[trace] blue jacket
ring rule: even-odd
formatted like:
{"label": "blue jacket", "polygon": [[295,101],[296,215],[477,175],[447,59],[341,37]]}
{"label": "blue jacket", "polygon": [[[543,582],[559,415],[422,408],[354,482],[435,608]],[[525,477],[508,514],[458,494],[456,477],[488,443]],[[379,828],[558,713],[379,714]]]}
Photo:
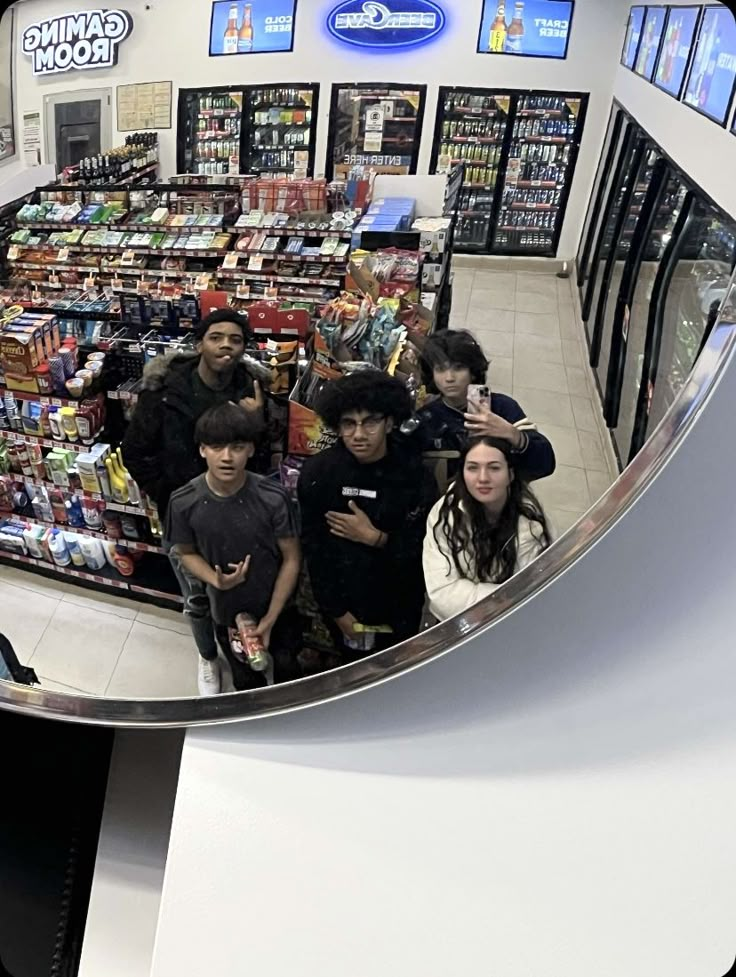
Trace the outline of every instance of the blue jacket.
{"label": "blue jacket", "polygon": [[[464,412],[449,406],[440,397],[416,414],[420,424],[416,434],[422,451],[462,451],[468,435],[465,426]],[[538,431],[524,429],[528,437],[527,449],[517,455],[517,466],[521,474],[530,481],[546,477],[554,473],[556,462],[554,451],[548,439]],[[526,419],[526,414],[514,399],[504,394],[492,393],[491,411],[514,425]],[[450,475],[455,474],[451,465]]]}

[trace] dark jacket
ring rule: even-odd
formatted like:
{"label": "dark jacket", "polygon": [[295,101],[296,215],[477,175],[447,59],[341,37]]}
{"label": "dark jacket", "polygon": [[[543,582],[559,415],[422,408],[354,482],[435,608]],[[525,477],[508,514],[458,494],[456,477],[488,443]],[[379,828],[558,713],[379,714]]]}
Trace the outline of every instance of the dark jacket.
{"label": "dark jacket", "polygon": [[[123,458],[126,466],[138,484],[156,504],[163,518],[171,494],[204,471],[206,466],[194,441],[195,426],[204,409],[195,404],[193,380],[199,363],[199,356],[191,353],[179,353],[171,356],[157,358],[148,364],[143,375],[142,388],[136,408],[122,443]],[[220,396],[213,390],[211,405],[231,399],[240,400],[254,394],[253,373],[258,366],[239,364],[235,369],[233,385]]]}
{"label": "dark jacket", "polygon": [[[422,548],[428,514],[436,498],[436,486],[418,456],[406,455],[393,445],[385,459],[373,464],[360,464],[341,443],[307,460],[300,477],[298,491],[302,520],[302,539],[315,599],[326,618],[337,619],[349,611],[364,625],[392,625],[399,641],[417,631],[424,598]],[[355,502],[368,516],[376,527],[389,536],[385,548],[374,548],[342,539],[331,534],[325,518],[327,511],[349,513],[349,501]]]}
{"label": "dark jacket", "polygon": [[[554,473],[556,462],[554,451],[548,439],[538,431],[528,429],[523,422],[528,420],[521,406],[512,398],[504,394],[492,393],[491,411],[510,423],[521,427],[528,437],[528,444],[525,450],[515,455],[516,465],[521,474],[529,481],[546,477]],[[418,438],[421,451],[462,451],[468,435],[465,425],[464,412],[448,406],[442,399],[438,399],[417,413],[420,425],[414,436]]]}

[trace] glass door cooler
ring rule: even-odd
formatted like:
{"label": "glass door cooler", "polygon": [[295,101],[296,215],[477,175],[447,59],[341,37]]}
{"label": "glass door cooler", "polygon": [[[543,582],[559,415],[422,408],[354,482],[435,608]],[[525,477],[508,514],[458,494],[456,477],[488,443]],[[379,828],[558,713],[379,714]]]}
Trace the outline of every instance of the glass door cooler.
{"label": "glass door cooler", "polygon": [[530,92],[518,95],[508,156],[504,173],[500,210],[492,240],[492,252],[500,254],[552,256],[556,254],[583,129],[587,102],[587,95],[556,92]]}
{"label": "glass door cooler", "polygon": [[488,252],[496,207],[496,186],[507,134],[511,99],[509,93],[501,93],[480,89],[443,88],[439,92],[439,103],[430,173],[449,173],[454,166],[464,162],[466,166],[465,179],[459,203],[459,213],[455,236],[455,248],[466,251]]}
{"label": "glass door cooler", "polygon": [[375,83],[333,84],[330,118],[326,172],[328,180],[335,178],[344,179],[352,167],[358,165],[368,166],[379,173],[406,175],[416,173],[426,96],[427,85],[411,86]]}
{"label": "glass door cooler", "polygon": [[315,84],[301,85],[292,84],[255,87],[245,89],[245,136],[243,146],[243,172],[291,175],[301,178],[313,176],[318,108],[319,86]]}
{"label": "glass door cooler", "polygon": [[214,88],[205,90],[181,89],[179,96],[177,152],[177,172],[199,174],[209,176],[240,172],[243,101],[243,89]]}

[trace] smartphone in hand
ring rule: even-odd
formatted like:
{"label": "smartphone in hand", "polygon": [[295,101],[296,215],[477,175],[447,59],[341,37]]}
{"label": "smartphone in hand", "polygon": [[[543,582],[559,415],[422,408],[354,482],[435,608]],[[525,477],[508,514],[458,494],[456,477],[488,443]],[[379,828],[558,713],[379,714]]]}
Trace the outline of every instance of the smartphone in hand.
{"label": "smartphone in hand", "polygon": [[468,413],[478,414],[485,410],[491,411],[491,391],[488,385],[471,384],[468,388],[467,401]]}

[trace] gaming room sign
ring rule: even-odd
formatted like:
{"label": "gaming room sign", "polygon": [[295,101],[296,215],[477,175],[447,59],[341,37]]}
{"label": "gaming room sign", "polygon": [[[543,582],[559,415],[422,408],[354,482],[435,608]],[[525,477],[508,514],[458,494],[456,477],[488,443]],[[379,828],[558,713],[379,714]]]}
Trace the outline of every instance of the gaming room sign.
{"label": "gaming room sign", "polygon": [[120,10],[90,10],[56,17],[26,27],[22,37],[22,52],[32,58],[33,75],[43,75],[63,72],[74,69],[80,70],[113,66],[117,63],[118,45],[129,36],[133,28],[133,20],[128,12]]}

